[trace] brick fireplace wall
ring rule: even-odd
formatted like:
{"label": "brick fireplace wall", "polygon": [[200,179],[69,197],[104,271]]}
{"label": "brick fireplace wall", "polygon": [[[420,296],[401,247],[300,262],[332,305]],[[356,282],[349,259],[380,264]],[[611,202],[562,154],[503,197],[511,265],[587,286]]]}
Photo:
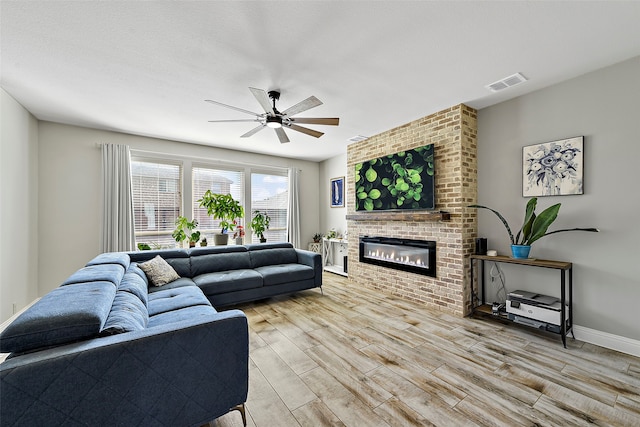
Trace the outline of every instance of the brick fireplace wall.
{"label": "brick fireplace wall", "polygon": [[[423,303],[427,306],[460,316],[468,315],[470,308],[470,293],[468,256],[474,252],[477,232],[476,211],[464,207],[477,201],[477,163],[476,158],[477,112],[466,105],[460,104],[348,146],[347,154],[347,196],[348,264],[349,280],[354,283],[383,291],[406,299]],[[434,143],[436,211],[450,212],[450,220],[444,221],[429,211],[356,212],[354,203],[355,197],[354,172],[356,163],[418,147]],[[358,262],[358,238],[363,235],[405,238],[423,240],[433,240],[437,241],[436,278]]]}

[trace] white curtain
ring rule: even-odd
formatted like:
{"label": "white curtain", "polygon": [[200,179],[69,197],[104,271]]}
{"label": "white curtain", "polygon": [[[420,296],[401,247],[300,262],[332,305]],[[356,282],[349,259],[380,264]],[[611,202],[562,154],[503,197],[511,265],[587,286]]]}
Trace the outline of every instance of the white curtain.
{"label": "white curtain", "polygon": [[289,242],[296,248],[300,248],[301,242],[300,229],[299,186],[299,179],[300,171],[296,168],[289,168],[288,174],[289,192],[288,219],[287,217],[288,238]]}
{"label": "white curtain", "polygon": [[134,250],[135,241],[134,230],[133,204],[130,163],[130,149],[127,145],[102,144],[102,173],[103,205],[102,252],[125,251]]}

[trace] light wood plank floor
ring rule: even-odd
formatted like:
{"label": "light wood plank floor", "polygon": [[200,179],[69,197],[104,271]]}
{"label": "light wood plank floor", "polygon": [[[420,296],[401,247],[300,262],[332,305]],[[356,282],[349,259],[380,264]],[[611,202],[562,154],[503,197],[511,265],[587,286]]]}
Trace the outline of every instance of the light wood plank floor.
{"label": "light wood plank floor", "polygon": [[[527,328],[502,324],[485,319],[461,318],[426,309],[420,305],[362,288],[337,275],[324,273],[324,296],[317,289],[239,306],[248,316],[250,328],[250,371],[247,419],[249,426],[265,427],[302,426],[475,426],[640,426],[640,359],[568,338],[568,349],[563,348],[559,336],[539,334]],[[211,424],[219,427],[242,426],[241,417],[235,410]]]}

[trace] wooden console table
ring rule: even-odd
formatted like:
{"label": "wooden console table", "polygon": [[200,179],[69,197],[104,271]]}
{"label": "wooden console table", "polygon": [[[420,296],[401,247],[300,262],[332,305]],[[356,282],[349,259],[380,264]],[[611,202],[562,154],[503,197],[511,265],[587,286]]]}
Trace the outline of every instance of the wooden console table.
{"label": "wooden console table", "polygon": [[[470,255],[470,277],[472,289],[471,296],[471,304],[474,314],[488,314],[495,317],[492,313],[491,305],[485,303],[485,282],[484,265],[485,261],[492,261],[498,263],[506,263],[532,267],[547,268],[558,270],[560,271],[560,288],[561,318],[560,333],[564,347],[566,348],[566,336],[570,330],[574,339],[573,328],[573,309],[572,311],[573,291],[572,262],[535,259],[517,259],[505,256]],[[477,273],[480,278],[480,296],[473,291],[474,278],[476,273],[476,268],[480,270]],[[498,315],[500,319],[509,320],[505,315]],[[567,316],[566,310],[568,310],[568,318],[565,320]],[[567,292],[567,283],[568,285],[568,295]]]}

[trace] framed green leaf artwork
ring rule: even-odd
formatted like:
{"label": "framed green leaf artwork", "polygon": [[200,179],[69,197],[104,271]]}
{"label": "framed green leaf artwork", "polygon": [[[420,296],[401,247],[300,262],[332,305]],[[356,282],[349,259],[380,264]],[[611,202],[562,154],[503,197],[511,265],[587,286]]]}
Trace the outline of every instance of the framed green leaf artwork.
{"label": "framed green leaf artwork", "polygon": [[431,210],[435,208],[435,201],[434,178],[435,174],[434,145],[430,144],[425,146],[388,155],[355,164],[355,197],[356,211],[397,210]]}

